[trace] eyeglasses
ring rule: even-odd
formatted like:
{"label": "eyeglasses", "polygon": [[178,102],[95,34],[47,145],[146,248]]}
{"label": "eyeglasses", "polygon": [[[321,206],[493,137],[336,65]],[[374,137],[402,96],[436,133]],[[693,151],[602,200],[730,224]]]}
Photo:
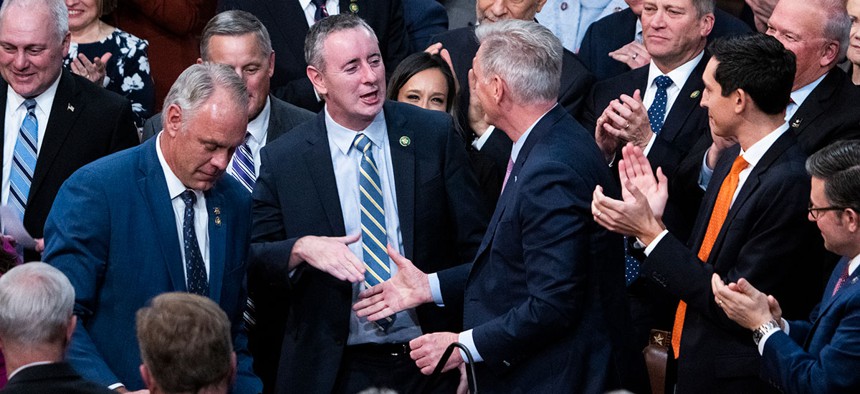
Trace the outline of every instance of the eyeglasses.
{"label": "eyeglasses", "polygon": [[847,208],[843,207],[834,206],[822,207],[813,207],[811,202],[808,208],[809,215],[815,220],[818,220],[821,215],[821,212],[830,211],[841,211]]}

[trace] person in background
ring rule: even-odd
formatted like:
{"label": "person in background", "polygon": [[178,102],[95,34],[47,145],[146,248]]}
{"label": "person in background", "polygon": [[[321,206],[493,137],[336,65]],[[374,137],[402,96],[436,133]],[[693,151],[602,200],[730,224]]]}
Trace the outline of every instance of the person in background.
{"label": "person in background", "polygon": [[850,76],[851,80],[854,85],[860,85],[860,0],[847,0],[846,4],[847,12],[851,20],[851,26],[849,38],[849,43],[847,51],[847,61],[842,64],[844,71]]}
{"label": "person in background", "polygon": [[76,317],[73,313],[75,291],[70,282],[60,271],[43,262],[34,262],[14,267],[0,278],[0,346],[6,359],[9,382],[0,393],[7,394],[41,393],[46,394],[112,394],[111,390],[83,379],[64,359],[76,322]]}
{"label": "person in background", "polygon": [[426,109],[447,112],[453,116],[456,109],[456,81],[449,66],[440,55],[432,55],[426,52],[417,52],[405,58],[398,66],[391,75],[387,97],[388,99],[412,104]]}
{"label": "person in background", "polygon": [[547,0],[541,10],[536,16],[537,20],[543,25],[549,28],[562,42],[565,48],[572,52],[577,53],[586,31],[592,23],[608,15],[619,12],[628,7],[624,0]]}
{"label": "person in background", "polygon": [[148,42],[99,20],[115,8],[117,0],[66,0],[66,5],[69,11],[69,28],[71,35],[69,53],[64,59],[64,66],[71,71],[88,79],[96,84],[125,97],[131,102],[137,127],[141,128],[145,120],[151,116],[154,103],[154,83],[150,74],[150,67],[147,53]]}
{"label": "person in background", "polygon": [[211,299],[193,294],[178,292],[160,294],[136,313],[136,332],[142,361],[140,373],[151,394],[173,394],[188,393],[211,394],[227,394],[236,373],[236,355],[232,346],[230,321],[224,311]]}

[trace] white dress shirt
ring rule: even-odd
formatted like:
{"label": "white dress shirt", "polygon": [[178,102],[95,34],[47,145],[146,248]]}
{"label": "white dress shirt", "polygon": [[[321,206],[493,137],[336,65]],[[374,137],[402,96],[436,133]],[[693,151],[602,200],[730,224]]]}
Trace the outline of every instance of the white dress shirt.
{"label": "white dress shirt", "polygon": [[[10,179],[14,149],[22,123],[27,113],[27,109],[24,105],[25,98],[21,96],[8,85],[6,97],[2,177],[2,193],[0,197],[3,205],[7,204],[9,195]],[[53,105],[60,77],[59,77],[49,86],[47,90],[35,98],[36,102],[35,112],[38,126],[37,157],[44,140],[46,128]]]}
{"label": "white dress shirt", "polygon": [[[187,270],[184,247],[183,228],[183,223],[185,212],[185,204],[180,195],[187,190],[191,190],[184,185],[168,165],[164,157],[160,144],[160,139],[163,133],[160,133],[157,138],[156,145],[157,155],[162,168],[167,185],[174,213],[183,267],[183,272],[187,284]],[[194,228],[196,233],[201,255],[203,260],[208,278],[210,271],[208,221],[205,196],[203,192],[198,190],[192,190],[196,194],[196,201],[194,205]]]}
{"label": "white dress shirt", "polygon": [[[704,51],[702,51],[694,58],[665,74],[655,65],[653,61],[649,64],[649,70],[647,83],[645,92],[641,92],[643,106],[648,110],[654,101],[658,88],[655,81],[657,77],[664,75],[668,76],[673,82],[670,86],[666,88],[667,98],[666,107],[664,115],[664,122],[682,89],[692,73],[703,57]],[[643,152],[647,156],[657,136],[656,133],[652,135]]]}

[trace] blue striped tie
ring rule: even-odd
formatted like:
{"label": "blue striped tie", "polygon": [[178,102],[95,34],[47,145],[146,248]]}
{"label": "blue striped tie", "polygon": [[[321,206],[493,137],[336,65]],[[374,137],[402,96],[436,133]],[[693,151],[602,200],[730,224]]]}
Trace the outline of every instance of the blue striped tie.
{"label": "blue striped tie", "polygon": [[19,216],[23,220],[38,155],[38,123],[35,112],[36,103],[35,99],[28,99],[24,101],[27,113],[22,123],[14,149],[12,170],[10,176],[10,192],[8,202],[15,210]]}
{"label": "blue striped tie", "polygon": [[[390,271],[386,250],[387,236],[383,198],[379,172],[371,152],[372,141],[360,132],[356,137],[353,144],[362,154],[360,169],[359,183],[361,218],[363,258],[365,266],[365,286],[369,288],[390,279]],[[387,330],[393,322],[394,315],[376,322],[383,330]]]}
{"label": "blue striped tie", "polygon": [[246,133],[244,143],[237,148],[234,154],[233,161],[229,171],[230,174],[236,179],[250,192],[252,192],[255,184],[256,178],[253,156],[248,145],[248,141],[251,137],[251,133]]}

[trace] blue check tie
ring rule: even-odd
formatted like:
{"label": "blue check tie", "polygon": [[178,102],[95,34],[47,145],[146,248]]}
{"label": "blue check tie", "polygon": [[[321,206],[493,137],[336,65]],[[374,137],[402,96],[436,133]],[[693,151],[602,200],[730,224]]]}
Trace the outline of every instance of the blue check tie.
{"label": "blue check tie", "polygon": [[201,255],[194,225],[194,205],[196,201],[196,196],[194,192],[190,190],[186,190],[180,195],[185,205],[185,209],[183,223],[183,236],[186,267],[187,292],[209,297],[209,287],[207,275],[203,259]]}
{"label": "blue check tie", "polygon": [[[369,288],[390,279],[390,269],[388,265],[388,256],[386,252],[387,234],[383,199],[379,172],[371,152],[372,142],[363,133],[359,133],[352,144],[362,153],[360,168],[359,185],[361,217],[363,259],[365,266],[365,286]],[[387,330],[393,322],[394,315],[376,322],[383,330]]]}
{"label": "blue check tie", "polygon": [[252,137],[250,133],[246,133],[244,143],[237,148],[234,154],[232,164],[228,172],[236,179],[250,192],[252,192],[255,184],[256,178],[253,156],[248,144],[248,140]]}
{"label": "blue check tie", "polygon": [[[673,82],[668,76],[662,75],[656,78],[655,82],[657,89],[654,100],[647,112],[651,128],[655,134],[659,134],[663,126],[665,118],[667,102],[668,98],[667,93],[667,89]],[[630,254],[627,236],[624,240],[625,262],[625,275],[626,285],[629,286],[640,276],[640,262]]]}
{"label": "blue check tie", "polygon": [[647,112],[652,130],[655,134],[659,134],[663,126],[665,117],[668,97],[667,96],[667,88],[673,84],[673,82],[668,76],[663,75],[656,77],[655,82],[657,89],[654,100]]}
{"label": "blue check tie", "polygon": [[36,103],[35,99],[27,99],[23,103],[27,110],[27,114],[24,118],[14,148],[12,169],[10,175],[10,192],[8,202],[16,212],[21,220],[23,220],[38,155],[38,123],[35,112]]}

